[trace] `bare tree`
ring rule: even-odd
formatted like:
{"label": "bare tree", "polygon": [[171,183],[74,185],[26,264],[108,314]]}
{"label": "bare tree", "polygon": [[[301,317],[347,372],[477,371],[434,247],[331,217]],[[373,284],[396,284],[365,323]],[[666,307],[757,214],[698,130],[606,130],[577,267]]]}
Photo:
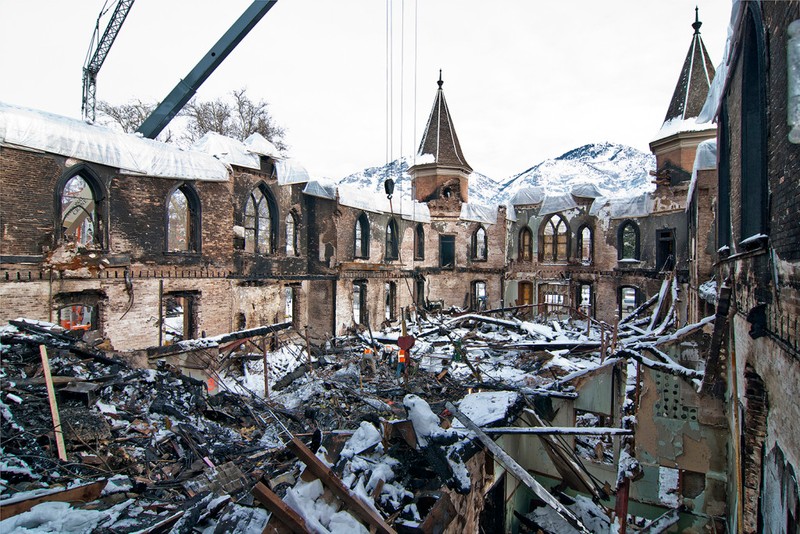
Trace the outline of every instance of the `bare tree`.
{"label": "bare tree", "polygon": [[[288,149],[285,140],[285,129],[276,123],[269,112],[267,102],[263,100],[253,100],[247,95],[246,89],[242,88],[231,92],[230,97],[204,101],[193,99],[185,106],[179,115],[187,119],[185,129],[178,139],[174,139],[170,131],[159,136],[160,140],[168,142],[173,140],[190,144],[198,140],[210,130],[235,139],[244,140],[254,133],[260,133],[282,151]],[[101,115],[97,122],[106,123],[117,123],[125,132],[134,133],[157,106],[137,99],[127,104],[113,105],[104,101],[98,102],[98,110]]]}
{"label": "bare tree", "polygon": [[231,92],[231,99],[227,100],[220,98],[204,102],[194,99],[187,104],[182,114],[190,118],[186,135],[190,141],[194,142],[208,132],[213,131],[242,141],[254,133],[259,133],[271,142],[280,150],[285,150],[287,146],[284,140],[285,130],[275,122],[268,110],[268,103],[263,100],[251,100],[246,93],[246,89],[242,88]]}

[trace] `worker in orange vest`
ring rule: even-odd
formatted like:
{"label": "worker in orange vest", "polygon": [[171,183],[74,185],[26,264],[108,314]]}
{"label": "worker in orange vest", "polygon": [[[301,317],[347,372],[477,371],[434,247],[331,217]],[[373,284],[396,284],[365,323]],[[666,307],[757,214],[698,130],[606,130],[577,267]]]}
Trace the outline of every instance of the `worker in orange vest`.
{"label": "worker in orange vest", "polygon": [[405,372],[406,367],[407,351],[401,348],[398,353],[398,363],[396,371],[396,376],[399,377]]}

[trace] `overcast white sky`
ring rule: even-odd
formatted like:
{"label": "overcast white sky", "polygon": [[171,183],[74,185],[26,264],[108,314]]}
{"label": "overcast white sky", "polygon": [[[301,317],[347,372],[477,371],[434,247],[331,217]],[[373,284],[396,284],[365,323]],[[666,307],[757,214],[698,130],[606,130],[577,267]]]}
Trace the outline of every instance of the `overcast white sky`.
{"label": "overcast white sky", "polygon": [[[200,99],[211,99],[245,86],[251,98],[268,100],[272,114],[286,129],[291,155],[301,161],[315,177],[338,178],[397,157],[401,154],[414,154],[435,94],[439,68],[443,69],[445,93],[466,158],[474,169],[498,180],[522,171],[536,163],[590,142],[613,141],[644,150],[661,125],[691,39],[695,5],[699,5],[703,39],[715,65],[721,61],[730,13],[730,0],[391,0],[393,39],[391,151],[387,149],[387,0],[279,0],[198,92]],[[80,118],[82,68],[95,23],[105,0],[0,0],[0,101]],[[136,0],[98,78],[97,99],[119,104],[136,98],[156,102],[165,97],[249,5],[251,0]]]}

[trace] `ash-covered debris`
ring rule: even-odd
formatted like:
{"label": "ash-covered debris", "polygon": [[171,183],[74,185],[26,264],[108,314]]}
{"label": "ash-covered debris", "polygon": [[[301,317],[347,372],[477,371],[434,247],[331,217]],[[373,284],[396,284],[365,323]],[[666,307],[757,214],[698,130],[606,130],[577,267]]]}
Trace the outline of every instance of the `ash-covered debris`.
{"label": "ash-covered debris", "polygon": [[[530,321],[507,317],[469,315],[410,323],[413,348],[403,361],[398,351],[399,327],[372,333],[356,331],[307,353],[309,345],[290,330],[265,327],[264,337],[251,344],[253,330],[148,351],[151,369],[132,365],[149,359],[99,351],[76,336],[48,323],[17,321],[2,329],[2,368],[0,372],[0,503],[6,528],[22,513],[35,525],[65,515],[63,503],[74,503],[69,514],[103,511],[91,528],[94,532],[172,531],[261,532],[269,520],[328,531],[416,531],[462,524],[470,506],[482,508],[483,493],[494,479],[476,436],[449,413],[444,404],[452,402],[479,427],[510,426],[525,412],[538,412],[546,421],[552,408],[550,396],[575,397],[574,381],[619,360],[611,357],[621,351],[653,350],[654,341],[642,334],[647,318],[631,321],[639,327],[618,329],[619,348],[612,345],[608,326],[571,319]],[[66,451],[66,461],[58,460],[57,441],[43,370],[42,353],[48,357]],[[180,367],[181,354],[191,351],[205,362],[203,369]],[[96,483],[79,498],[72,496],[76,483]],[[591,452],[606,460],[606,450],[591,446]],[[41,501],[41,492],[53,492],[52,502]],[[663,338],[667,327],[652,330]]]}

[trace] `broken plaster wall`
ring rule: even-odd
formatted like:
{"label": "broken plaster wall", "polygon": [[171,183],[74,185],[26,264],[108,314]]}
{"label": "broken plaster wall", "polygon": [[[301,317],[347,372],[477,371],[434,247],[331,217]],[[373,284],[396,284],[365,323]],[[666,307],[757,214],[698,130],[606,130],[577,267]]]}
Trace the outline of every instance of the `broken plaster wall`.
{"label": "broken plaster wall", "polygon": [[646,368],[641,368],[642,381],[636,428],[636,456],[642,466],[643,478],[631,484],[631,499],[656,506],[670,507],[683,506],[686,510],[681,519],[681,528],[700,528],[709,521],[709,516],[725,521],[727,492],[727,452],[729,441],[724,405],[721,401],[699,396],[693,384],[680,377]]}

